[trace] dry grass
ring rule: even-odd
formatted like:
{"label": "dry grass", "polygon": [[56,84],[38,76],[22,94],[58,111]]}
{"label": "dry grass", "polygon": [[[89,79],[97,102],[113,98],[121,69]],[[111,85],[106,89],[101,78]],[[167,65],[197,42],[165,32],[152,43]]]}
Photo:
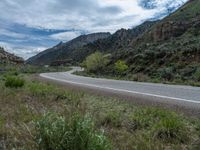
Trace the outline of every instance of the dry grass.
{"label": "dry grass", "polygon": [[181,114],[177,114],[171,111],[154,108],[147,108],[131,105],[127,102],[121,101],[108,97],[97,96],[84,93],[77,93],[73,91],[67,91],[63,88],[57,87],[53,85],[40,83],[36,81],[32,81],[27,77],[28,79],[24,87],[16,89],[8,88],[4,86],[4,81],[0,79],[0,149],[24,149],[29,150],[38,149],[38,144],[36,140],[37,131],[35,127],[36,122],[42,118],[46,112],[50,112],[55,113],[66,118],[70,118],[75,113],[79,114],[82,116],[90,115],[95,123],[95,128],[98,130],[104,130],[105,134],[110,140],[113,146],[113,149],[127,150],[138,149],[148,149],[152,150],[169,149],[192,149],[200,146],[200,140],[199,142],[200,135],[199,118],[187,118]]}

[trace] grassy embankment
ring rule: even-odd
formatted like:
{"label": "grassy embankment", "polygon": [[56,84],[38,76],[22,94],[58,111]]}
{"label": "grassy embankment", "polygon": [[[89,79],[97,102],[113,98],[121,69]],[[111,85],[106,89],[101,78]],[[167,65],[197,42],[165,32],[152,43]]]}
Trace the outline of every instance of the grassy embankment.
{"label": "grassy embankment", "polygon": [[86,93],[79,93],[72,91],[53,85],[42,83],[32,80],[29,75],[13,74],[8,76],[1,74],[0,79],[0,149],[37,149],[52,149],[56,150],[69,149],[96,149],[100,150],[111,149],[150,149],[154,150],[167,149],[194,149],[200,147],[200,120],[197,118],[189,118],[177,113],[162,109],[147,107],[130,105],[128,102],[120,101],[114,98],[91,95]]}

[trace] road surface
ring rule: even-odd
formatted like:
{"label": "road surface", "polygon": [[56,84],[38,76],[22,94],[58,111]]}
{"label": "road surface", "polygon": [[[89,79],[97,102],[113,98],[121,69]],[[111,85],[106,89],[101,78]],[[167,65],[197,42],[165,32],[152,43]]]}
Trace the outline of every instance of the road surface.
{"label": "road surface", "polygon": [[103,91],[109,93],[114,93],[120,95],[125,95],[136,99],[139,101],[145,100],[145,102],[158,102],[167,104],[171,104],[181,106],[190,106],[191,108],[195,108],[195,110],[200,110],[200,87],[185,86],[173,85],[159,84],[149,83],[145,83],[129,81],[115,80],[94,78],[88,77],[84,77],[71,74],[75,71],[79,71],[82,70],[78,67],[72,67],[74,68],[70,71],[66,72],[48,73],[44,73],[40,74],[40,77],[60,82],[67,85],[68,84],[78,87],[85,88],[98,91]]}

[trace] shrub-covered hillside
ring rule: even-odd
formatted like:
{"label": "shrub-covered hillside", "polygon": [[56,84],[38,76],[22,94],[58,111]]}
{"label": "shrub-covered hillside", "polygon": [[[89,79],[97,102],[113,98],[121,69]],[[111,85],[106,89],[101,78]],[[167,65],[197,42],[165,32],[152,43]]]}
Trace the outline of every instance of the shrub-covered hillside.
{"label": "shrub-covered hillside", "polygon": [[138,36],[135,40],[134,38],[127,47],[122,49],[117,49],[111,56],[110,61],[103,71],[97,71],[97,73],[106,76],[116,76],[115,63],[120,60],[125,62],[129,68],[122,73],[121,78],[132,80],[141,81],[166,82],[183,83],[185,84],[200,85],[200,78],[199,74],[200,66],[200,5],[198,0],[192,0],[187,3],[181,8],[174,13],[153,25],[150,29],[143,34]]}

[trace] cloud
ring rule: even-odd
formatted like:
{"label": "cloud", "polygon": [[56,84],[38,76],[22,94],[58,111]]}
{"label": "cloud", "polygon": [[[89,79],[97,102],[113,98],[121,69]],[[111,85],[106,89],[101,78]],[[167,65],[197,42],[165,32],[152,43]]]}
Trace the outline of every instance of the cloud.
{"label": "cloud", "polygon": [[[0,0],[0,41],[11,45],[11,48],[16,48],[23,57],[27,57],[26,51],[33,51],[33,55],[39,49],[53,46],[61,41],[67,41],[81,34],[96,32],[110,32],[112,33],[121,28],[130,28],[137,25],[146,20],[151,19],[156,17],[157,19],[166,15],[170,12],[174,10],[188,0]],[[34,47],[37,50],[33,50]]]}
{"label": "cloud", "polygon": [[0,33],[1,35],[15,38],[25,38],[26,36],[26,35],[14,32],[12,32],[8,30],[4,29],[0,29]]}
{"label": "cloud", "polygon": [[37,47],[31,46],[25,46],[21,47],[19,46],[13,45],[9,43],[4,42],[0,42],[0,45],[5,48],[5,49],[11,53],[12,53],[16,55],[25,58],[23,59],[27,59],[32,56],[35,55],[40,52],[48,48],[49,47],[41,47],[35,46]]}
{"label": "cloud", "polygon": [[65,32],[54,34],[50,36],[52,39],[63,41],[65,42],[75,38],[81,35],[81,32],[75,31],[68,31],[70,32]]}
{"label": "cloud", "polygon": [[138,2],[139,6],[143,7],[145,9],[160,9],[158,8],[167,9],[172,9],[172,11],[176,9],[176,8],[180,6],[188,0],[175,0],[177,1],[171,0],[138,0]]}

